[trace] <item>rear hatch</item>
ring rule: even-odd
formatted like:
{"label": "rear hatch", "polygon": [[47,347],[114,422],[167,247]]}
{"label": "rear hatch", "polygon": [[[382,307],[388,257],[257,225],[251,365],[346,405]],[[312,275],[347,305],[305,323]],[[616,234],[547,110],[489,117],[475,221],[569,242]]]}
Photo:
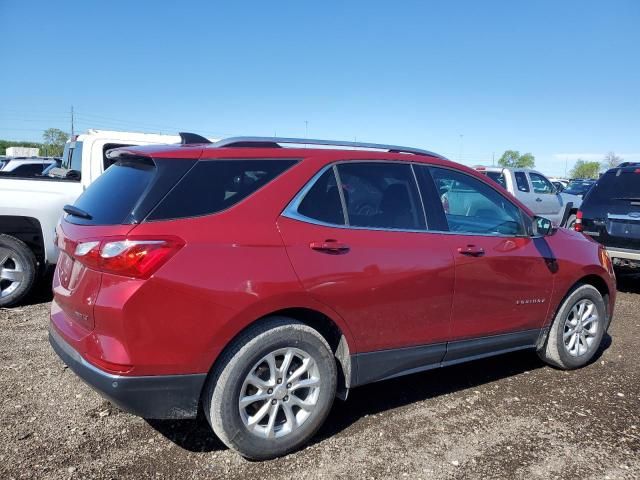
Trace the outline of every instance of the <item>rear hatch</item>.
{"label": "rear hatch", "polygon": [[170,238],[143,239],[127,236],[158,202],[194,164],[195,160],[158,160],[132,155],[121,155],[77,200],[73,206],[65,206],[66,215],[57,228],[57,242],[60,252],[53,283],[54,295],[52,310],[52,321],[68,340],[80,341],[95,328],[94,307],[104,272],[121,274],[124,278],[143,278],[153,269],[154,265],[176,243]]}
{"label": "rear hatch", "polygon": [[608,247],[631,249],[635,250],[640,249],[640,165],[612,169],[605,173],[587,195],[581,207],[583,228],[584,233],[591,235],[599,242]]}

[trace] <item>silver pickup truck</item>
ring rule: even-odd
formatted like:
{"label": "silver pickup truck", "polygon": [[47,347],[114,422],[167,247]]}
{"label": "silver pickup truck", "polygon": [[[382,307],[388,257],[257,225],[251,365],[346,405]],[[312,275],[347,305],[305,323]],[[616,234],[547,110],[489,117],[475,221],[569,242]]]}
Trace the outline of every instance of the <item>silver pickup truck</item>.
{"label": "silver pickup truck", "polygon": [[571,228],[575,222],[577,211],[582,201],[582,197],[558,192],[549,179],[540,172],[530,169],[507,168],[497,167],[474,167],[478,172],[486,175],[499,184],[537,215],[547,218],[556,225]]}

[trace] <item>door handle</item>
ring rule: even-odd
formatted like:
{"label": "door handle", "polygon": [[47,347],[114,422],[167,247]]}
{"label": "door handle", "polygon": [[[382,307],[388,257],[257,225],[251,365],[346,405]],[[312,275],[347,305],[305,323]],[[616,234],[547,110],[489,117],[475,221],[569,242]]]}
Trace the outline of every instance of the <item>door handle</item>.
{"label": "door handle", "polygon": [[345,254],[349,252],[350,248],[349,246],[345,244],[332,239],[327,240],[318,242],[311,242],[309,246],[312,249],[320,252],[334,255]]}
{"label": "door handle", "polygon": [[484,249],[475,245],[466,245],[468,246],[458,248],[458,253],[465,255],[472,256],[476,257],[484,255]]}
{"label": "door handle", "polygon": [[538,202],[542,202],[542,199],[539,197],[534,201]]}

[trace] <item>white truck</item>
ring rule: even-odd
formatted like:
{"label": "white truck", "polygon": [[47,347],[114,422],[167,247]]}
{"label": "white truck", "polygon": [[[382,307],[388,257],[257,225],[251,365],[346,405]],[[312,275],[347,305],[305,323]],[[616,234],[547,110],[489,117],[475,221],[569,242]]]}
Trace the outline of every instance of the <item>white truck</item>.
{"label": "white truck", "polygon": [[582,201],[580,196],[562,193],[558,191],[549,179],[540,172],[530,169],[491,167],[475,166],[475,170],[486,175],[499,184],[536,214],[550,220],[556,225],[571,228],[575,222],[577,211]]}
{"label": "white truck", "polygon": [[77,198],[111,163],[105,154],[110,149],[125,146],[161,143],[177,143],[181,141],[181,136],[135,133],[98,130],[90,130],[69,140],[65,146],[61,167],[51,169],[46,176],[26,179],[17,177],[0,177],[0,307],[13,305],[21,301],[29,292],[40,275],[57,262],[58,254],[54,241],[55,228],[62,214],[64,205],[74,203]]}

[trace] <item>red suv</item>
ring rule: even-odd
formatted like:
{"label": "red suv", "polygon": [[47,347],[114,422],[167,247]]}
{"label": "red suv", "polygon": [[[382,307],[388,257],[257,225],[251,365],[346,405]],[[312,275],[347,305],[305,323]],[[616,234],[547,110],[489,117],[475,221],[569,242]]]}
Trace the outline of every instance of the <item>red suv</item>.
{"label": "red suv", "polygon": [[[388,378],[521,349],[533,349],[548,363],[567,370],[585,365],[597,351],[612,316],[616,281],[605,249],[579,232],[553,228],[548,220],[537,217],[494,182],[475,171],[423,150],[384,145],[272,138],[234,138],[211,144],[194,134],[183,134],[182,145],[120,148],[109,153],[115,163],[70,206],[56,233],[61,254],[54,280],[50,340],[56,352],[73,371],[112,402],[129,411],[148,418],[193,418],[201,408],[220,439],[246,457],[262,459],[285,454],[306,442],[326,419],[335,396],[345,399],[350,388]],[[323,148],[290,148],[294,144],[320,144]]]}

